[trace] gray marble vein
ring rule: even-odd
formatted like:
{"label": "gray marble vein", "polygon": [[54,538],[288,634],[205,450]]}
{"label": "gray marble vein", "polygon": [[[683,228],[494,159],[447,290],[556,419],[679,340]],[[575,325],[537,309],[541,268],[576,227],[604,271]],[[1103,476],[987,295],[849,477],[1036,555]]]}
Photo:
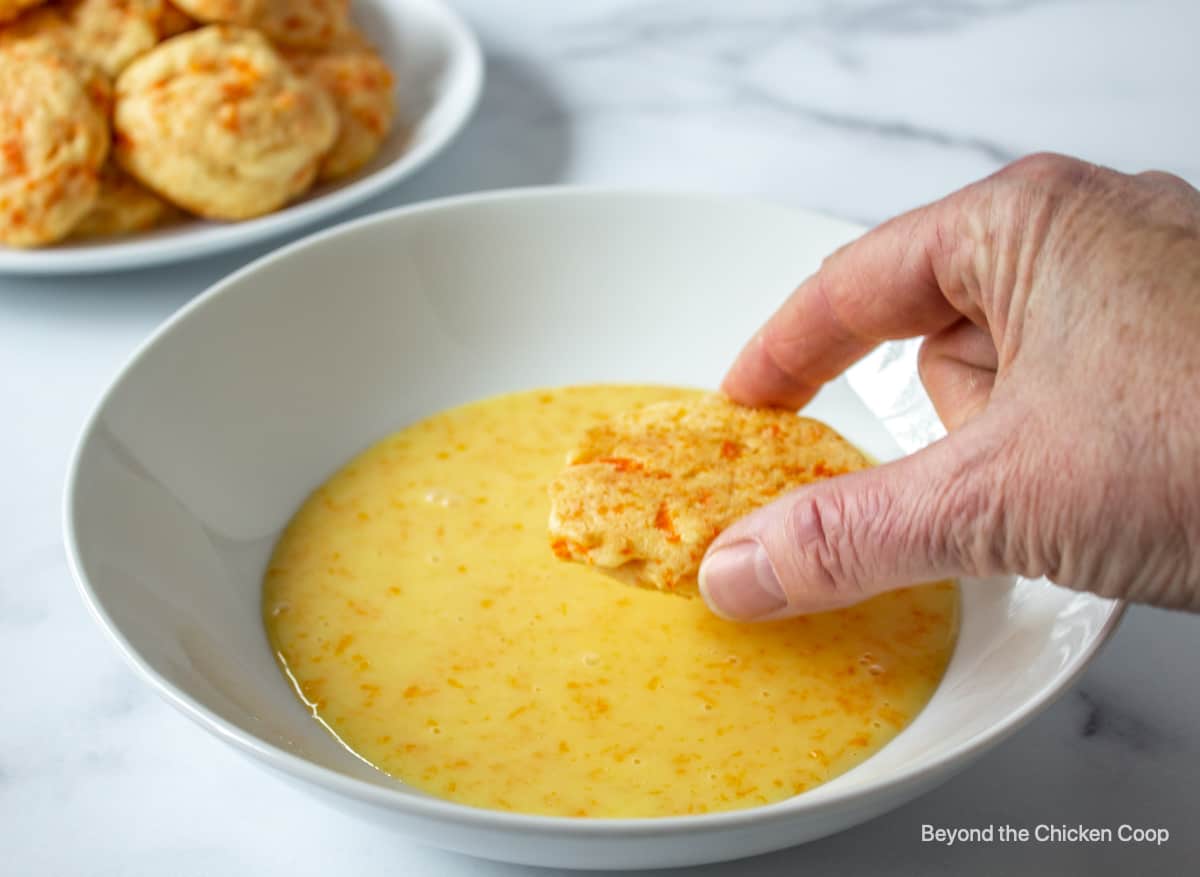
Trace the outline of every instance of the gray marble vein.
{"label": "gray marble vein", "polygon": [[1015,15],[1057,2],[1077,3],[1081,0],[842,0],[814,0],[782,4],[755,2],[731,4],[717,0],[702,2],[635,2],[604,10],[601,15],[571,24],[562,31],[567,40],[561,51],[571,55],[616,55],[647,47],[656,50],[694,47],[712,42],[763,49],[775,42],[796,39],[833,50],[846,42],[881,35],[901,37],[930,34],[946,34],[986,24],[990,19]]}
{"label": "gray marble vein", "polygon": [[875,118],[844,112],[833,111],[787,99],[746,82],[736,89],[747,105],[767,108],[788,117],[837,130],[852,135],[865,135],[875,138],[932,146],[943,149],[966,150],[998,165],[1007,163],[1021,156],[1021,151],[983,137],[954,133],[897,119]]}

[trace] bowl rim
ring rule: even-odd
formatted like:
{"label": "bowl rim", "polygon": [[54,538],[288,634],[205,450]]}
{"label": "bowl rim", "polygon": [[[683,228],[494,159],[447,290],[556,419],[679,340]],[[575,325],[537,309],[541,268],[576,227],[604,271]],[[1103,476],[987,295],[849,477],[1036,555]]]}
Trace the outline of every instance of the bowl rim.
{"label": "bowl rim", "polygon": [[437,21],[448,50],[447,67],[457,70],[453,89],[439,95],[415,121],[415,128],[434,116],[454,110],[425,140],[408,143],[400,154],[380,167],[336,184],[329,191],[284,206],[275,212],[241,222],[205,224],[176,236],[157,238],[130,237],[93,242],[72,250],[55,247],[24,249],[0,246],[0,276],[53,276],[133,270],[182,263],[218,253],[232,251],[309,229],[312,225],[359,204],[415,174],[439,154],[462,132],[480,104],[486,72],[484,55],[476,35],[461,14],[445,0],[367,0],[373,7],[402,23],[409,8],[420,7],[428,18]]}
{"label": "bowl rim", "polygon": [[622,818],[553,816],[493,810],[424,795],[413,795],[341,774],[273,745],[234,725],[167,680],[144,659],[108,614],[90,582],[79,553],[74,510],[82,458],[115,392],[143,358],[194,312],[208,307],[253,275],[299,253],[376,226],[413,220],[425,215],[521,201],[561,201],[649,197],[714,202],[730,206],[765,208],[840,224],[860,232],[866,228],[844,220],[762,199],[683,190],[634,187],[551,185],[457,195],[389,209],[317,231],[259,257],[216,282],[168,318],[133,350],[116,372],[85,421],[70,458],[63,497],[63,533],[68,565],[85,606],[127,663],[163,699],[214,736],[279,771],[341,795],[408,815],[469,828],[486,828],[533,836],[550,832],[582,838],[641,838],[712,831],[790,821],[806,813],[849,805],[862,798],[900,791],[926,777],[944,779],[959,765],[1011,736],[1067,692],[1111,637],[1126,612],[1127,602],[1087,595],[1108,605],[1108,616],[1073,665],[1051,677],[1023,705],[990,728],[936,756],[860,786],[821,795],[821,788],[763,806],[683,816]]}

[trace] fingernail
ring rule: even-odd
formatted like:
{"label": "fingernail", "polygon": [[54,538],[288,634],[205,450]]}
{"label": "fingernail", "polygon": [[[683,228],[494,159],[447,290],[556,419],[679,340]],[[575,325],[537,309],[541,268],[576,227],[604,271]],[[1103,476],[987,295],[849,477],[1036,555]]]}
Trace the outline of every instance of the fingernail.
{"label": "fingernail", "polygon": [[699,588],[706,602],[715,613],[730,620],[749,620],[762,617],[784,607],[787,601],[766,551],[756,541],[743,541],[717,550],[703,561],[699,573]]}

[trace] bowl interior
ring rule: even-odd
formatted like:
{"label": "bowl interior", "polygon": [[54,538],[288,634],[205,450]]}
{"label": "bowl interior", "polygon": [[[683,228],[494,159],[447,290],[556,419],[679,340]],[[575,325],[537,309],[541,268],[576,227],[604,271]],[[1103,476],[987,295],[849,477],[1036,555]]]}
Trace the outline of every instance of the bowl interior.
{"label": "bowl interior", "polygon": [[[67,494],[68,545],[90,603],[130,659],[171,698],[210,728],[268,756],[282,749],[333,772],[389,789],[398,802],[421,796],[360,762],[318,725],[293,695],[271,656],[259,615],[261,575],[276,537],[306,494],[355,453],[389,432],[437,410],[502,391],[598,380],[714,386],[741,344],[821,257],[860,231],[845,223],[759,204],[691,196],[533,192],[443,202],[368,219],[292,247],[243,271],[185,310],[138,353],[107,395],[83,437]],[[961,640],[941,688],[915,723],[873,759],[794,802],[814,803],[974,746],[1062,686],[1082,667],[1117,607],[1037,581],[966,582]],[[824,392],[810,409],[884,460],[929,439],[912,429],[931,420],[915,381],[913,345],[889,345]]]}

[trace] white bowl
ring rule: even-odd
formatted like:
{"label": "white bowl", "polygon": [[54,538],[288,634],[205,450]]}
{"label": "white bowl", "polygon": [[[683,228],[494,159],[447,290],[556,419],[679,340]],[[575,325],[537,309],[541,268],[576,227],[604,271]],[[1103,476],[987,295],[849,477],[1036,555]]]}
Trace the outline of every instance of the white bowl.
{"label": "white bowl", "polygon": [[396,74],[397,125],[370,164],[349,178],[319,185],[297,202],[275,213],[239,223],[220,223],[194,219],[132,236],[90,241],[69,241],[45,248],[28,250],[0,247],[0,274],[66,274],[136,268],[181,261],[244,246],[292,232],[353,206],[418,171],[459,133],[473,112],[481,93],[484,71],[481,49],[461,17],[441,0],[354,0],[354,18]]}
{"label": "white bowl", "polygon": [[[735,858],[797,844],[862,822],[928,789],[1008,735],[1062,694],[1118,623],[1120,605],[1032,580],[965,581],[962,634],[943,683],[917,720],[876,756],[826,785],[781,803],[745,811],[653,820],[578,820],[492,812],[429,797],[371,769],[344,750],[297,701],[272,659],[259,614],[261,576],[274,540],[306,494],[357,451],[399,427],[434,411],[501,391],[597,380],[715,385],[741,343],[822,256],[861,231],[840,221],[759,204],[697,196],[548,190],[459,198],[377,215],[307,239],[260,260],[216,286],[168,322],[125,366],[84,431],[67,487],[65,517],[67,550],[87,604],[138,673],[195,722],[312,794],[428,843],[489,858],[541,865],[614,868],[681,865]],[[824,392],[811,408],[881,458],[895,457],[918,425],[911,347],[892,345]]]}

